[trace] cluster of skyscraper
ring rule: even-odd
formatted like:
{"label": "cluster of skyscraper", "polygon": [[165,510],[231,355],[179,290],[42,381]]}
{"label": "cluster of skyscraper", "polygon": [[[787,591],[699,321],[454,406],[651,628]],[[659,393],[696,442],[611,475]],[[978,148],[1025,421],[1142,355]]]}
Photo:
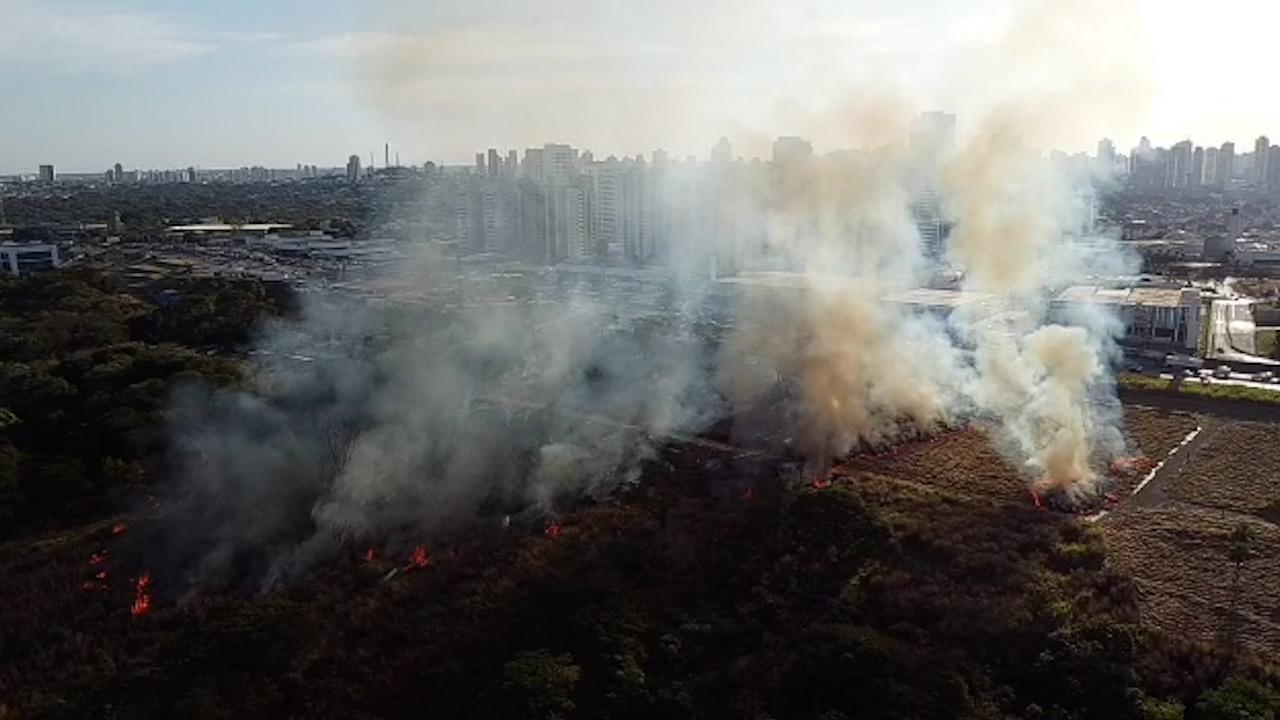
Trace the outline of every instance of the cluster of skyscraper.
{"label": "cluster of skyscraper", "polygon": [[[505,253],[545,262],[609,258],[640,264],[665,261],[678,252],[683,263],[718,265],[727,269],[744,248],[754,257],[770,254],[770,244],[780,242],[764,220],[772,206],[810,201],[816,183],[834,177],[854,164],[881,162],[878,153],[893,154],[894,150],[837,152],[817,158],[811,142],[790,135],[774,141],[771,161],[735,159],[730,142],[723,137],[711,150],[709,161],[673,159],[661,149],[647,156],[595,158],[592,153],[561,143],[525,150],[522,161],[517,150],[478,152],[471,167],[428,168],[429,189],[424,209],[435,238],[456,242],[464,251]],[[911,133],[912,212],[927,249],[939,253],[947,231],[940,205],[938,183],[941,160],[954,141],[955,117],[932,112],[917,119]],[[352,181],[361,179],[360,157],[350,157],[347,174]],[[804,216],[788,206],[788,217]]]}
{"label": "cluster of skyscraper", "polygon": [[1185,139],[1169,148],[1154,147],[1145,136],[1126,159],[1116,155],[1113,144],[1107,139],[1099,143],[1098,162],[1116,168],[1127,173],[1129,182],[1134,187],[1146,190],[1182,190],[1196,188],[1224,189],[1235,186],[1250,188],[1270,194],[1280,195],[1280,146],[1272,145],[1266,136],[1261,136],[1256,141],[1252,152],[1237,154],[1234,143],[1227,142],[1218,147],[1200,147]]}

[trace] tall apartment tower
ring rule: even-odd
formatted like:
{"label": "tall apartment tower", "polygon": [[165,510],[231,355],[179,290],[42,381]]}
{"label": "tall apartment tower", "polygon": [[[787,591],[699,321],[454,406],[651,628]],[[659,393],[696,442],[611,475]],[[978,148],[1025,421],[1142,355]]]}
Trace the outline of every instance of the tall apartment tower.
{"label": "tall apartment tower", "polygon": [[1255,142],[1254,163],[1254,179],[1257,184],[1262,185],[1266,182],[1268,175],[1267,171],[1270,145],[1268,137],[1264,135],[1259,137]]}
{"label": "tall apartment tower", "polygon": [[1219,188],[1226,188],[1230,183],[1235,171],[1235,148],[1234,143],[1226,142],[1221,147],[1219,151],[1218,162],[1218,170],[1216,176],[1216,183]]}
{"label": "tall apartment tower", "polygon": [[[926,255],[931,258],[940,258],[944,253],[948,228],[943,218],[940,191],[940,173],[943,162],[954,147],[957,120],[953,114],[942,112],[930,112],[919,115],[912,123],[910,130],[910,153],[913,165],[913,197],[911,211]],[[1100,154],[1105,150],[1100,142]]]}

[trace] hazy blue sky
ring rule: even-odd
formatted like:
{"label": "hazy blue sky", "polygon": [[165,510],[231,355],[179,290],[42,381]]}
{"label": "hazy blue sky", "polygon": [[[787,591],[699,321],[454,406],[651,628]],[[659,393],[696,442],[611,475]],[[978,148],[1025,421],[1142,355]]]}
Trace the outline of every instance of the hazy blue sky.
{"label": "hazy blue sky", "polygon": [[[905,108],[942,106],[972,115],[989,86],[1003,83],[1006,68],[982,54],[999,40],[1022,3],[1015,0],[808,0],[768,3],[751,0],[461,0],[450,2],[395,0],[225,0],[84,2],[77,0],[0,0],[0,173],[31,172],[44,161],[67,171],[99,171],[118,161],[129,167],[341,164],[352,151],[366,156],[388,139],[407,161],[464,161],[488,145],[524,147],[558,139],[594,148],[598,154],[647,152],[657,147],[703,155],[720,134],[728,134],[742,152],[759,153],[772,135],[796,132],[814,136],[823,150],[842,143],[891,141]],[[1063,58],[1120,53],[1141,69],[1116,82],[1141,100],[1101,124],[1127,149],[1144,130],[1162,144],[1190,136],[1203,143],[1248,142],[1261,131],[1280,136],[1280,99],[1272,74],[1272,29],[1280,24],[1280,4],[1255,0],[1136,0],[1131,13],[1107,10],[1088,16],[1088,27],[1063,27],[1090,40],[1061,47]],[[1094,137],[1083,128],[1062,135],[1061,145],[1085,147]],[[1042,66],[1018,82],[1063,82]]]}

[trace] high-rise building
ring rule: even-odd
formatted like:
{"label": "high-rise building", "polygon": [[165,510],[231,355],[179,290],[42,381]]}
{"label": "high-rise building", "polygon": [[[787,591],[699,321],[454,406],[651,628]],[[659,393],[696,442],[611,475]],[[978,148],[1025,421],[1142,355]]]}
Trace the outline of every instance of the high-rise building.
{"label": "high-rise building", "polygon": [[1117,157],[1114,143],[1109,138],[1104,138],[1098,142],[1096,161],[1096,170],[1101,173],[1108,174],[1114,171],[1116,167]]}
{"label": "high-rise building", "polygon": [[954,146],[956,131],[956,118],[954,114],[938,111],[920,113],[913,119],[910,130],[909,145],[914,154],[922,153],[939,158],[950,152]]}
{"label": "high-rise building", "polygon": [[710,155],[710,163],[717,165],[724,165],[732,162],[732,147],[730,142],[727,137],[721,137],[717,143],[712,147]]}
{"label": "high-rise building", "polygon": [[1201,178],[1201,184],[1210,187],[1218,187],[1219,158],[1220,154],[1219,148],[1213,147],[1205,148],[1204,157],[1204,163]]}
{"label": "high-rise building", "polygon": [[1226,142],[1221,147],[1219,151],[1217,174],[1216,175],[1216,183],[1219,188],[1225,188],[1230,184],[1235,172],[1235,148],[1234,143]]}
{"label": "high-rise building", "polygon": [[578,150],[566,144],[557,144],[551,143],[544,145],[542,151],[544,170],[544,182],[556,184],[567,184],[579,171],[579,154]]}
{"label": "high-rise building", "polygon": [[[912,198],[911,211],[926,257],[937,259],[944,254],[948,228],[943,218],[940,188],[940,172],[943,163],[955,146],[956,119],[953,114],[942,112],[926,112],[914,118],[910,128],[909,144],[912,163]],[[1100,154],[1105,147],[1100,143]]]}
{"label": "high-rise building", "polygon": [[1267,153],[1265,190],[1269,194],[1276,195],[1280,195],[1280,145],[1270,146]]}
{"label": "high-rise building", "polygon": [[1190,140],[1185,140],[1174,145],[1169,152],[1169,161],[1167,165],[1166,187],[1179,189],[1188,187],[1192,173],[1193,153],[1193,147]]}
{"label": "high-rise building", "polygon": [[475,170],[476,174],[482,175],[485,173],[486,165],[486,158],[484,152],[477,152],[475,155]]}
{"label": "high-rise building", "polygon": [[1196,146],[1192,154],[1191,171],[1188,180],[1188,187],[1200,187],[1203,183],[1203,178],[1205,162],[1205,151],[1203,147]]}
{"label": "high-rise building", "polygon": [[525,151],[525,157],[522,169],[521,177],[525,179],[541,183],[544,179],[546,170],[545,165],[544,150],[540,148],[530,148]]}
{"label": "high-rise building", "polygon": [[813,157],[813,147],[811,142],[796,136],[783,136],[776,139],[773,145],[773,161],[776,166],[787,167],[792,167],[805,164]]}
{"label": "high-rise building", "polygon": [[1268,137],[1264,135],[1259,137],[1255,142],[1254,161],[1254,180],[1259,185],[1265,185],[1268,175],[1268,162],[1270,145]]}
{"label": "high-rise building", "polygon": [[113,181],[117,183],[123,182],[124,175],[124,171],[121,163],[115,163],[113,170]]}
{"label": "high-rise building", "polygon": [[501,173],[501,158],[497,149],[490,148],[487,152],[488,175],[496,177]]}
{"label": "high-rise building", "polygon": [[1167,158],[1164,151],[1152,147],[1148,138],[1142,137],[1138,146],[1131,151],[1129,162],[1129,182],[1135,187],[1145,190],[1153,190],[1166,187],[1167,177],[1166,164]]}
{"label": "high-rise building", "polygon": [[519,168],[518,152],[513,149],[508,151],[505,168],[504,168],[506,176],[513,178],[517,176]]}
{"label": "high-rise building", "polygon": [[361,160],[359,156],[354,154],[349,157],[346,167],[346,175],[348,182],[355,183],[360,181],[361,177]]}
{"label": "high-rise building", "polygon": [[38,181],[45,183],[53,183],[55,180],[55,170],[53,165],[39,165],[38,170]]}

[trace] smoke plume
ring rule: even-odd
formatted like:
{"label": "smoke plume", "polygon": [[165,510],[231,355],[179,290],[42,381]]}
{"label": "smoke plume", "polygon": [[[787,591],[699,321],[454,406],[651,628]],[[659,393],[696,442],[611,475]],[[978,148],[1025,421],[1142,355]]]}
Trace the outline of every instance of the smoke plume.
{"label": "smoke plume", "polygon": [[[419,258],[399,272],[397,286],[422,290],[375,301],[314,294],[296,322],[262,329],[251,389],[213,394],[194,388],[175,400],[174,436],[182,497],[163,550],[194,587],[238,581],[260,588],[286,582],[343,547],[405,544],[516,518],[545,519],[575,499],[603,496],[640,478],[642,465],[669,436],[698,433],[718,419],[767,406],[813,472],[849,453],[978,421],[1035,485],[1072,494],[1091,492],[1099,458],[1124,450],[1110,373],[1117,323],[1103,308],[1057,308],[1051,300],[1062,287],[1131,269],[1131,261],[1087,225],[1088,181],[1027,145],[1106,120],[1118,91],[1131,92],[1116,71],[1132,65],[1122,44],[1088,42],[1118,12],[1114,3],[1026,2],[1005,37],[956,72],[968,115],[954,145],[892,131],[885,124],[913,116],[893,77],[877,79],[880,91],[844,94],[828,116],[804,110],[795,122],[870,139],[872,148],[796,160],[669,169],[673,190],[657,198],[675,217],[700,201],[706,216],[669,242],[656,267],[666,280],[657,295],[612,277],[538,266],[503,274],[411,246]],[[452,28],[444,45],[399,38],[376,53],[377,90],[401,118],[415,115],[413,66],[466,55],[474,33]],[[939,221],[952,230],[942,257],[932,257],[918,230],[917,203],[926,189],[942,197]],[[734,123],[749,134],[760,120],[756,115]],[[553,132],[555,114],[537,116]]]}

